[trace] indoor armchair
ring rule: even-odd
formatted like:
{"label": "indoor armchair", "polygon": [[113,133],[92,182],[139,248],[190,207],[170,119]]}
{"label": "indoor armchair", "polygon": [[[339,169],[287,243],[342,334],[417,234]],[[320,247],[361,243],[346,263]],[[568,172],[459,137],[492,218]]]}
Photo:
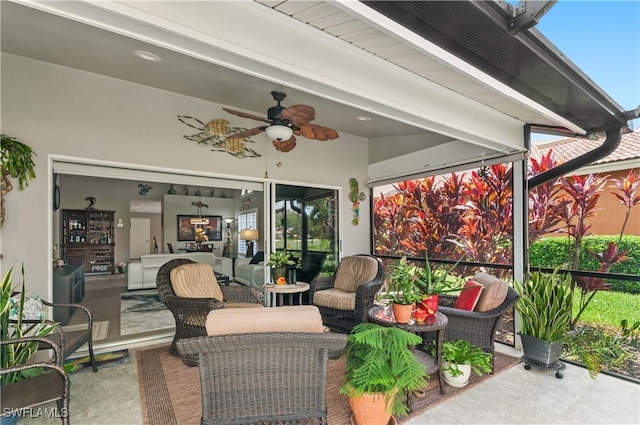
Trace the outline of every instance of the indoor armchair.
{"label": "indoor armchair", "polygon": [[342,258],[333,277],[317,276],[310,284],[310,298],[313,304],[318,307],[325,325],[334,331],[348,333],[355,324],[367,322],[367,312],[372,307],[376,294],[383,285],[384,275],[384,268],[382,262],[376,257],[362,254]]}

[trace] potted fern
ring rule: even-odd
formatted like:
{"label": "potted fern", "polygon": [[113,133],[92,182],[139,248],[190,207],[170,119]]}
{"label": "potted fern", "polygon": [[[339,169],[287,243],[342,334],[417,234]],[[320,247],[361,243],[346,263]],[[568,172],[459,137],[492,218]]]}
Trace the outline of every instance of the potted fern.
{"label": "potted fern", "polygon": [[[479,347],[473,345],[469,342],[465,340],[457,340],[455,341],[444,341],[442,345],[442,359],[443,363],[441,367],[443,378],[450,386],[458,388],[466,386],[470,377],[472,372],[480,376],[484,373],[491,373],[491,354],[484,351]],[[432,354],[436,359],[437,352],[435,346],[432,346]]]}
{"label": "potted fern", "polygon": [[405,403],[407,392],[422,389],[427,386],[428,376],[424,366],[415,356],[410,348],[421,343],[421,337],[396,327],[386,327],[371,323],[362,323],[355,326],[349,336],[347,346],[343,355],[346,361],[346,369],[344,385],[340,389],[340,393],[349,396],[354,420],[359,425],[387,425],[393,414],[404,414],[409,411]]}

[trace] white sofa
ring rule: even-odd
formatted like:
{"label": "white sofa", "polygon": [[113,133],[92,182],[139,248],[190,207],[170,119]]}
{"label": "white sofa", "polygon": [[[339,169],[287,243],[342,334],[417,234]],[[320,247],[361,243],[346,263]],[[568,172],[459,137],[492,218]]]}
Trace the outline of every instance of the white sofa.
{"label": "white sofa", "polygon": [[139,261],[133,260],[128,263],[128,290],[156,288],[156,279],[159,268],[170,260],[177,258],[187,258],[199,263],[206,263],[211,265],[214,271],[228,276],[231,278],[233,274],[233,263],[232,259],[224,257],[217,257],[213,252],[186,252],[182,253],[150,254],[141,256]]}
{"label": "white sofa", "polygon": [[239,258],[235,260],[235,281],[244,285],[255,287],[261,289],[264,284],[265,262],[263,261],[256,264],[249,264],[252,258]]}

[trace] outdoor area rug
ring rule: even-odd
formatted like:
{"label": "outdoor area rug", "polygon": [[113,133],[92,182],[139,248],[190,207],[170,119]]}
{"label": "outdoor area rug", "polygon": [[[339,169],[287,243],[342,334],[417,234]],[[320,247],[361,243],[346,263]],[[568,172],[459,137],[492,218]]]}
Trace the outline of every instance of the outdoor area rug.
{"label": "outdoor area rug", "polygon": [[121,293],[121,301],[120,299],[121,312],[120,335],[126,335],[162,329],[170,329],[175,327],[175,321],[172,314],[160,300],[156,289],[144,290],[125,292]]}
{"label": "outdoor area rug", "polygon": [[[199,425],[201,416],[201,394],[198,367],[190,368],[184,365],[179,357],[170,355],[167,345],[137,351],[137,357],[143,421],[144,425]],[[437,376],[432,375],[424,398],[412,398],[412,414],[397,419],[400,423],[418,415],[431,407],[435,406],[517,364],[521,360],[496,352],[495,364],[496,370],[493,375],[484,375],[480,377],[474,374],[470,379],[470,383],[465,388],[453,388],[445,385],[445,395],[440,394]],[[344,359],[329,360],[327,383],[327,404],[328,414],[327,421],[329,425],[351,425],[351,411],[347,396],[339,394],[338,390],[343,383],[345,368]]]}
{"label": "outdoor area rug", "polygon": [[[99,354],[95,354],[95,359],[98,370],[123,364],[129,362],[129,353],[128,349]],[[71,373],[87,370],[92,370],[90,358],[88,355],[82,357],[74,358],[65,360],[64,364],[67,371]]]}

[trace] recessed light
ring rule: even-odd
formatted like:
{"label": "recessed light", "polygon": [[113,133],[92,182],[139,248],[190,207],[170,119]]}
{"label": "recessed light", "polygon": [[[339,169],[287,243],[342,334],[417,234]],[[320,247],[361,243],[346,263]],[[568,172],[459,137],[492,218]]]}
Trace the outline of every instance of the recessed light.
{"label": "recessed light", "polygon": [[134,54],[139,57],[149,61],[157,62],[162,61],[160,57],[148,51],[136,50]]}
{"label": "recessed light", "polygon": [[356,119],[362,121],[371,121],[371,117],[365,116],[357,116]]}

